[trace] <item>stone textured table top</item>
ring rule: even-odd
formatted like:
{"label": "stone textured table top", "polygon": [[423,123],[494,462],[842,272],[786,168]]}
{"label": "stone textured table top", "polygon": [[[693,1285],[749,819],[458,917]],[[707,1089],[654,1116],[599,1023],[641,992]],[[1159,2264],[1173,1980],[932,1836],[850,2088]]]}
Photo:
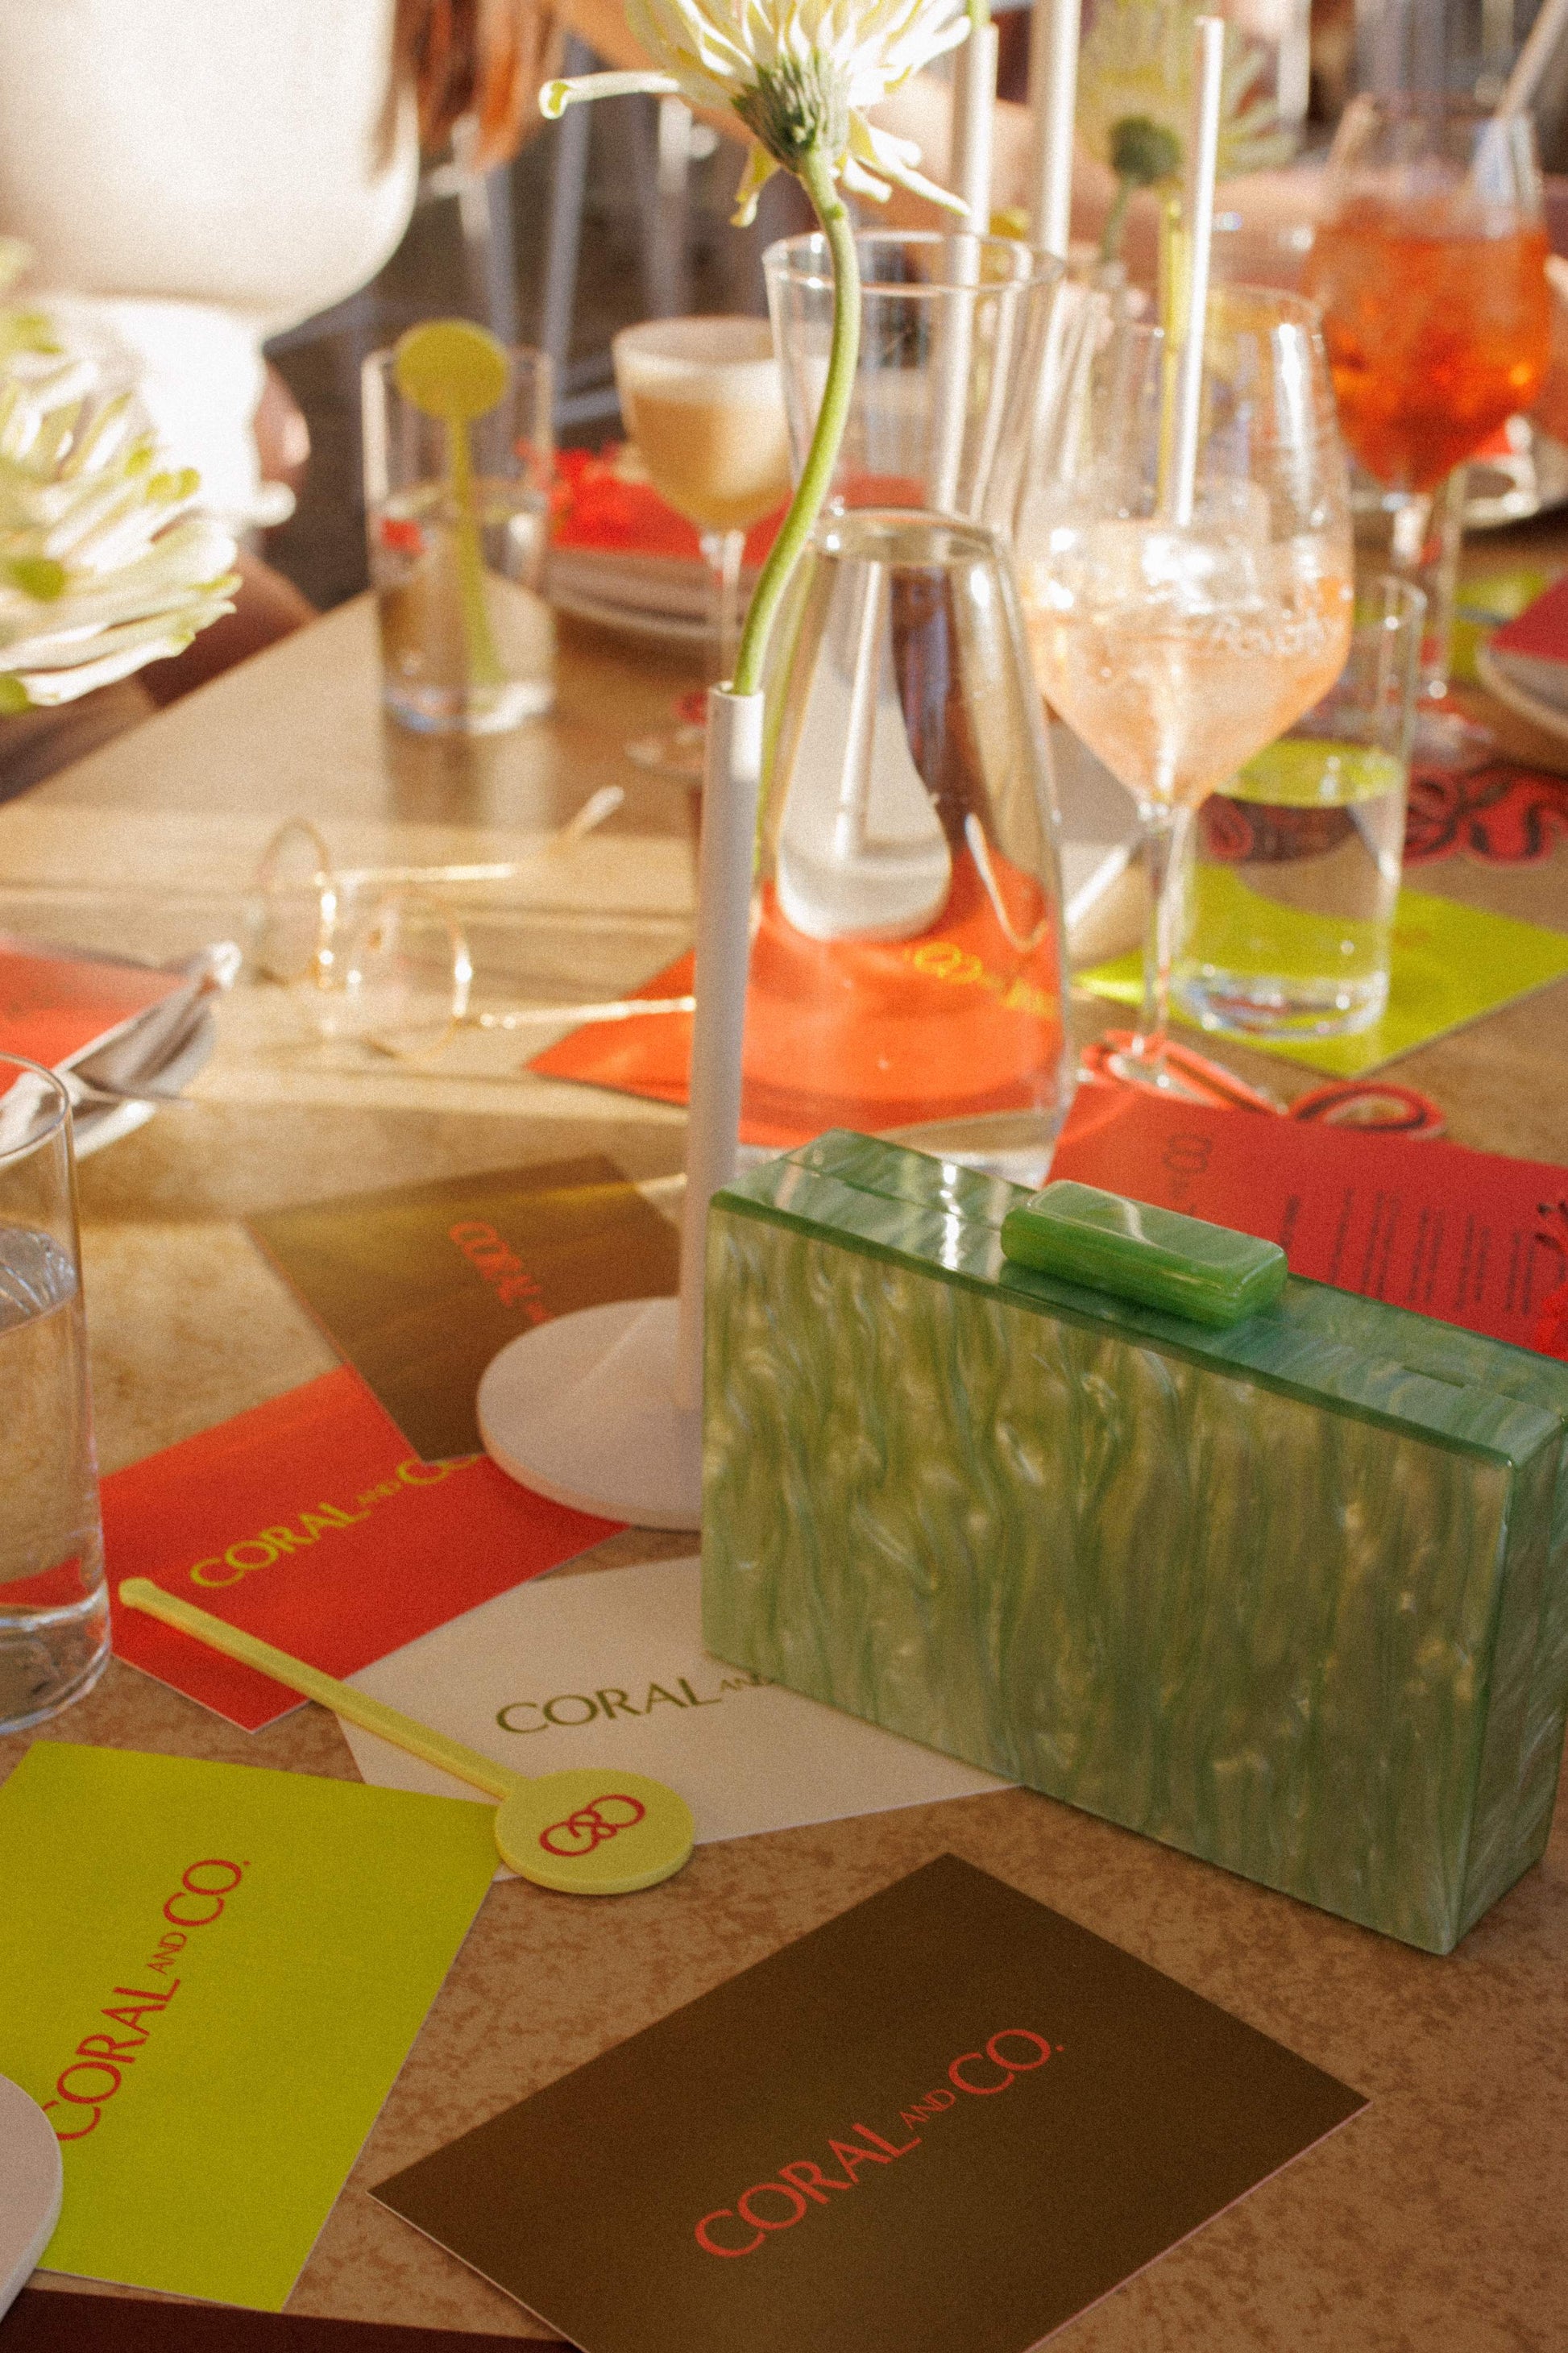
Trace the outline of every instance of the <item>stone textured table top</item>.
{"label": "stone textured table top", "polygon": [[[593,1906],[513,1882],[494,1886],[295,2291],[291,2309],[540,2337],[542,2325],[370,2200],[367,2187],[944,1849],[994,1872],[1193,1987],[1370,2095],[1365,2115],[1070,2327],[1073,2353],[1401,2353],[1418,2346],[1489,2353],[1553,2353],[1568,2323],[1568,1812],[1544,1860],[1443,1960],[1385,1940],[1021,1790],[701,1848],[681,1876],[622,1905]],[[586,631],[565,638],[558,713],[531,731],[475,744],[421,742],[384,726],[377,706],[373,616],[360,599],[0,811],[0,926],[166,956],[233,929],[258,853],[280,821],[310,817],[338,861],[510,856],[550,832],[606,781],[626,786],[626,803],[561,879],[528,884],[513,914],[475,934],[522,998],[553,986],[608,994],[643,977],[687,944],[696,807],[687,790],[639,776],[620,754],[623,737],[658,721],[682,673]],[[335,1361],[316,1327],[259,1257],[238,1219],[345,1190],[605,1150],[672,1208],[683,1123],[668,1109],[521,1074],[517,1041],[463,1040],[437,1069],[391,1069],[312,1038],[289,992],[251,989],[222,1006],[219,1047],[194,1097],[81,1167],[86,1282],[101,1460],[109,1471],[311,1377]],[[1397,1076],[1437,1098],[1461,1142],[1568,1161],[1568,983],[1405,1059]],[[251,1737],[116,1662],[95,1693],[47,1729],[51,1736],[355,1776],[334,1719],[312,1706]],[[1421,870],[1419,885],[1568,928],[1568,847],[1532,865],[1494,866],[1460,857]],[[581,1571],[688,1550],[688,1540],[629,1533],[599,1550]],[[1311,1075],[1237,1052],[1236,1068],[1290,1092]],[[1103,1026],[1104,1008],[1083,1006],[1083,1034]],[[0,1741],[0,1771],[25,1745]]]}

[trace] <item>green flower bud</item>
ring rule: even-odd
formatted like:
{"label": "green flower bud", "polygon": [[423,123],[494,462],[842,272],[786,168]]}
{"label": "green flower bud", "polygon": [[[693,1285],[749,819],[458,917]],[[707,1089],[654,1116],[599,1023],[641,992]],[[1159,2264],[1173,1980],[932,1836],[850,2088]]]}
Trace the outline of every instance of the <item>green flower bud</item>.
{"label": "green flower bud", "polygon": [[1121,119],[1110,127],[1110,163],[1118,178],[1136,187],[1149,187],[1177,178],[1183,163],[1181,142],[1169,129],[1147,117],[1134,116]]}
{"label": "green flower bud", "polygon": [[813,150],[834,159],[844,154],[849,140],[848,87],[836,64],[814,53],[801,60],[788,59],[758,69],[757,84],[733,100],[733,110],[769,155],[789,171],[797,171],[802,157]]}

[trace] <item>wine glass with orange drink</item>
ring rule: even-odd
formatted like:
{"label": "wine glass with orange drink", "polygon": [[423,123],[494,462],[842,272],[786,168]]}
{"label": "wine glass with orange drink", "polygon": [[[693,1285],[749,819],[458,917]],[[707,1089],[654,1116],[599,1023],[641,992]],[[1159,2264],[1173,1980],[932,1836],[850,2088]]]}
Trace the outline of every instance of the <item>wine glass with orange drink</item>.
{"label": "wine glass with orange drink", "polygon": [[1185,840],[1195,807],[1317,702],[1344,667],[1352,628],[1352,553],[1346,467],[1315,310],[1301,298],[1271,289],[1227,286],[1209,297],[1192,521],[1173,520],[1165,491],[1172,366],[1166,334],[1121,317],[1099,352],[1085,356],[1059,406],[1051,466],[1026,494],[1014,542],[1036,678],[1048,704],[1126,786],[1140,807],[1150,894],[1142,1013],[1121,1076],[1163,1087],[1171,968],[1180,927]]}
{"label": "wine glass with orange drink", "polygon": [[1428,696],[1443,694],[1465,463],[1510,417],[1531,408],[1549,364],[1551,329],[1542,193],[1530,115],[1489,112],[1441,93],[1357,98],[1344,115],[1329,160],[1317,232],[1305,264],[1305,289],[1320,305],[1342,430],[1352,454],[1383,491],[1376,510],[1358,518],[1358,553],[1372,569],[1401,571],[1429,596],[1422,682]]}

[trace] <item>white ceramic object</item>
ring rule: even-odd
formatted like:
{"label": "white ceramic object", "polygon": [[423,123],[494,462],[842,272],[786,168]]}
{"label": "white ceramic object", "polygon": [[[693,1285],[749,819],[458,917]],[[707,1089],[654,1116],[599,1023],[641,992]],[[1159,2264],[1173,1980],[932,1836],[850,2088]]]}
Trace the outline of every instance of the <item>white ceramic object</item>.
{"label": "white ceramic object", "polygon": [[481,1440],[497,1465],[525,1486],[571,1507],[648,1527],[693,1531],[700,1523],[700,1413],[678,1407],[674,1388],[678,1319],[676,1300],[611,1303],[557,1318],[520,1335],[492,1360],[479,1384],[476,1407]]}
{"label": "white ceramic object", "polygon": [[54,2232],[61,2206],[63,2173],[60,2146],[43,2111],[18,2085],[0,2075],[0,2316],[4,2315],[37,2264]]}
{"label": "white ceramic object", "polygon": [[788,796],[775,859],[779,907],[792,927],[811,939],[888,941],[915,936],[928,930],[948,902],[952,881],[952,859],[941,821],[910,754],[907,721],[897,691],[888,621],[889,585],[884,570],[868,569],[859,625],[855,633],[853,675],[833,660],[823,661],[813,677],[795,782]]}
{"label": "white ceramic object", "polygon": [[752,870],[762,759],[763,697],[710,690],[699,868],[693,1027],[679,1301],[615,1303],[555,1319],[517,1337],[488,1367],[478,1391],[478,1419],[483,1444],[500,1468],[526,1486],[574,1507],[645,1526],[695,1532],[700,1525],[703,1261],[708,1202],[736,1174],[742,1087],[742,1048],[749,956]]}

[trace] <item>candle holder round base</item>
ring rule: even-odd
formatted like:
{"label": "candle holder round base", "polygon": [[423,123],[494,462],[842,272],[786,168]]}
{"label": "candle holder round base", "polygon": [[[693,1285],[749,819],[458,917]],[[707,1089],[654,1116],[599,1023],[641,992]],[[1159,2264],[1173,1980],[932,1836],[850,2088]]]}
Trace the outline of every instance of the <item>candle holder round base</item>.
{"label": "candle holder round base", "polygon": [[497,1465],[521,1484],[570,1507],[647,1527],[696,1532],[701,1515],[701,1414],[678,1406],[675,1394],[678,1302],[667,1298],[607,1303],[552,1320],[511,1341],[488,1366],[478,1391],[478,1419],[483,1444]]}

